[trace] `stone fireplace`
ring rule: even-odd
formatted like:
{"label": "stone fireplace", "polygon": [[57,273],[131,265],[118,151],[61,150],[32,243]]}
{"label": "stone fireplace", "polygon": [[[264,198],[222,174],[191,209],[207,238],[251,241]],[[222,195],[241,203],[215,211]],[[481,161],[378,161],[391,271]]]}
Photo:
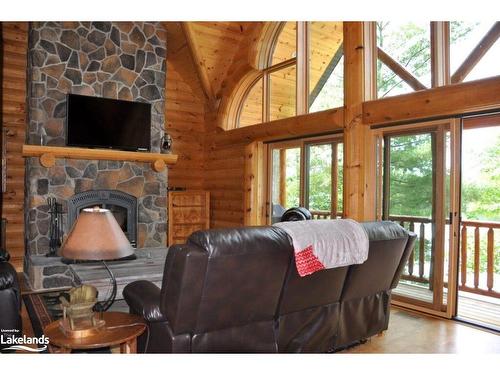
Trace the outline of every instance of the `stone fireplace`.
{"label": "stone fireplace", "polygon": [[[33,22],[30,26],[28,60],[28,118],[27,143],[36,145],[65,146],[66,95],[69,93],[151,103],[152,108],[151,119],[151,152],[158,152],[164,125],[164,107],[166,40],[166,33],[159,22]],[[42,280],[36,282],[39,288],[62,286],[67,271],[57,267],[47,270],[32,270],[35,261],[49,252],[49,227],[50,217],[46,198],[55,198],[63,207],[63,232],[67,234],[80,209],[79,202],[84,196],[92,206],[92,199],[116,211],[117,216],[126,207],[126,229],[131,243],[138,248],[157,248],[166,246],[167,216],[167,172],[154,173],[149,163],[122,161],[58,159],[53,167],[46,168],[41,165],[38,158],[28,158],[26,162],[25,242],[26,246],[25,269],[27,274],[42,274]],[[118,196],[131,198],[134,208],[115,201]],[[59,282],[49,280],[57,275]],[[129,213],[135,209],[135,216]],[[39,260],[44,264],[49,261]]]}

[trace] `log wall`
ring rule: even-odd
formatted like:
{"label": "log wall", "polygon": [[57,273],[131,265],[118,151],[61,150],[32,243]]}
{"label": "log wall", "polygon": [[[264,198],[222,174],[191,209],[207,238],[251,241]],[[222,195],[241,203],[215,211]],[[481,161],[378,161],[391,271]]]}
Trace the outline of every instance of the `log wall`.
{"label": "log wall", "polygon": [[28,28],[28,22],[4,22],[1,24],[3,44],[2,77],[2,100],[1,105],[3,134],[5,138],[6,172],[6,189],[3,193],[2,200],[2,217],[8,220],[6,231],[6,245],[11,257],[11,261],[18,270],[22,270],[22,262],[24,254],[24,160],[21,156],[21,150],[25,140],[26,116],[26,75]]}
{"label": "log wall", "polygon": [[179,155],[177,164],[169,169],[169,187],[180,187],[190,189],[203,189],[203,160],[205,125],[205,99],[180,23],[176,22],[165,22],[164,25],[167,31],[167,65],[165,110],[166,122],[166,129],[173,139],[172,153]]}

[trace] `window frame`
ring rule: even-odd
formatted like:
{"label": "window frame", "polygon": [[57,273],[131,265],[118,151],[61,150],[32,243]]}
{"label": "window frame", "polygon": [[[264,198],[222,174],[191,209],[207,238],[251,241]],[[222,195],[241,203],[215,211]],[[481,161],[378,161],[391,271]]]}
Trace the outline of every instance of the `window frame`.
{"label": "window frame", "polygon": [[309,88],[310,73],[309,69],[310,57],[310,34],[309,30],[310,24],[308,21],[296,21],[296,56],[276,64],[272,65],[273,56],[281,33],[287,22],[283,20],[275,30],[271,38],[269,47],[266,51],[266,55],[262,60],[264,63],[264,68],[260,70],[255,80],[248,86],[237,105],[235,120],[235,128],[239,128],[241,115],[249,93],[260,79],[263,79],[262,101],[262,123],[270,122],[270,101],[271,97],[270,86],[270,74],[275,72],[295,65],[296,69],[295,102],[295,116],[301,115],[309,113],[309,99],[310,95]]}
{"label": "window frame", "polygon": [[267,199],[266,218],[268,223],[271,223],[272,217],[273,191],[273,150],[284,150],[294,148],[300,148],[300,179],[299,206],[309,208],[309,204],[308,200],[309,194],[308,178],[309,174],[309,147],[315,145],[332,144],[332,181],[331,194],[332,194],[330,214],[336,217],[344,217],[344,213],[337,210],[338,206],[338,185],[338,170],[344,167],[338,164],[338,145],[343,143],[343,132],[321,136],[267,143],[267,176],[266,193]]}

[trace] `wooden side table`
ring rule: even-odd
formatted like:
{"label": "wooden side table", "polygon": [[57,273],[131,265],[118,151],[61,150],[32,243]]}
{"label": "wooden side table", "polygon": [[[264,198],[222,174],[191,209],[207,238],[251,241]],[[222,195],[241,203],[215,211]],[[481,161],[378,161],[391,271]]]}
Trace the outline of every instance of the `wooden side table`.
{"label": "wooden side table", "polygon": [[126,313],[118,312],[104,312],[102,318],[106,323],[99,333],[90,337],[80,338],[76,338],[66,337],[62,331],[59,324],[59,320],[51,323],[45,327],[44,332],[45,336],[49,338],[49,344],[55,353],[69,353],[75,349],[94,349],[98,348],[120,346],[120,353],[137,353],[137,337],[141,335],[146,329],[146,324],[142,317]]}

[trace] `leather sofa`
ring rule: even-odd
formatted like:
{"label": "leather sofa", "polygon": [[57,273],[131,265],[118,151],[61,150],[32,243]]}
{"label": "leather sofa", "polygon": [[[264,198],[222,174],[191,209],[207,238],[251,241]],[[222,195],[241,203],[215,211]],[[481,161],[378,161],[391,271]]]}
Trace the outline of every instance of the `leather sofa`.
{"label": "leather sofa", "polygon": [[297,274],[290,237],[280,228],[270,226],[200,231],[193,233],[185,244],[169,247],[161,289],[146,281],[136,281],[126,286],[123,293],[131,312],[143,316],[149,325],[149,337],[143,335],[139,340],[139,350],[155,353],[220,352],[326,352],[340,349],[370,337],[388,328],[391,291],[397,285],[400,275],[413,247],[416,236],[393,222],[362,223],[370,239],[368,260],[362,264],[320,271],[302,278]]}
{"label": "leather sofa", "polygon": [[[21,295],[16,272],[13,266],[7,262],[9,256],[5,253],[0,253],[0,334],[4,336],[4,342],[8,337],[13,336],[17,337],[22,335],[22,321],[20,313],[21,305]],[[0,343],[0,351],[5,346]]]}

